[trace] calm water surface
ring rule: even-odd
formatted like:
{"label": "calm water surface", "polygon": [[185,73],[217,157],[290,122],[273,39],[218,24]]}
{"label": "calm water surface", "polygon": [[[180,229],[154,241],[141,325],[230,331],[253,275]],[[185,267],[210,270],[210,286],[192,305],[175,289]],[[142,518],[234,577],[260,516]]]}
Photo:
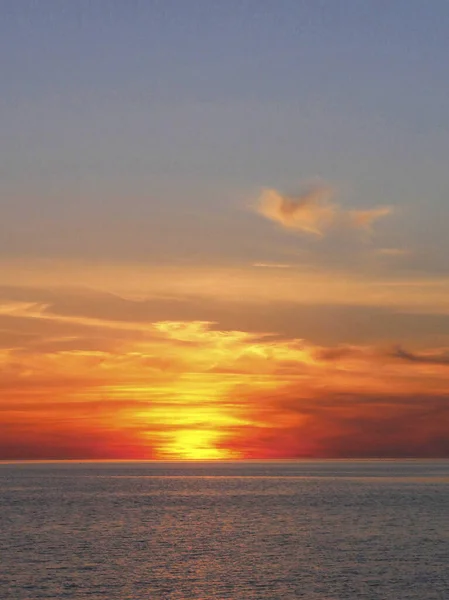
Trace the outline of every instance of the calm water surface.
{"label": "calm water surface", "polygon": [[229,599],[392,600],[449,600],[449,461],[323,461],[286,463],[192,464],[158,463],[0,464],[0,598],[4,600],[52,600]]}

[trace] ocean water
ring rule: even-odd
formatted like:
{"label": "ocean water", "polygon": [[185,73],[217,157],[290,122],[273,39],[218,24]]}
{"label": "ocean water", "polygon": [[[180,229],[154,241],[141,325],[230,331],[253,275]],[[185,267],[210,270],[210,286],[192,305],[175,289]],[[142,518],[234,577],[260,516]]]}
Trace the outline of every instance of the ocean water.
{"label": "ocean water", "polygon": [[309,461],[278,463],[75,463],[0,464],[0,600],[75,599],[89,600],[192,599],[286,600],[296,598],[315,600],[449,600],[449,461]]}

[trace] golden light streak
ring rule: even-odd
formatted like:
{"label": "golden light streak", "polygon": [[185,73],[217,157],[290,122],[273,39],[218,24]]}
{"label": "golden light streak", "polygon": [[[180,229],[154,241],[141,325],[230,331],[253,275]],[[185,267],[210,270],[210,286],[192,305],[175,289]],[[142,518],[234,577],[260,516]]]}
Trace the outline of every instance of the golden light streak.
{"label": "golden light streak", "polygon": [[[449,278],[445,276],[387,278],[373,275],[332,271],[314,266],[313,270],[306,265],[293,265],[288,269],[263,269],[249,266],[235,267],[204,267],[149,266],[138,264],[94,264],[90,263],[36,260],[2,260],[0,264],[0,284],[5,285],[52,289],[63,286],[70,288],[74,286],[115,294],[119,297],[137,301],[149,298],[196,298],[243,303],[290,302],[297,304],[320,304],[348,305],[390,307],[417,311],[449,313]],[[131,323],[122,322],[120,326],[124,328],[131,327]],[[101,326],[102,318],[90,324]],[[104,326],[111,326],[105,318]],[[48,318],[56,317],[49,312]],[[74,315],[72,319],[82,318]]]}

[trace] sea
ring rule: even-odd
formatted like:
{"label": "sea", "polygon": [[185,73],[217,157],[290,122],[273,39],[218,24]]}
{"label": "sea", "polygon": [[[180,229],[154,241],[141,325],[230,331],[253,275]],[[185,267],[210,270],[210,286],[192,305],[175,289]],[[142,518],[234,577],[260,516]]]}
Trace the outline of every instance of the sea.
{"label": "sea", "polygon": [[156,462],[84,462],[0,463],[0,600],[138,600],[142,599],[187,600],[286,600],[300,598],[312,600],[449,600],[449,460],[394,460],[316,461],[192,463]]}

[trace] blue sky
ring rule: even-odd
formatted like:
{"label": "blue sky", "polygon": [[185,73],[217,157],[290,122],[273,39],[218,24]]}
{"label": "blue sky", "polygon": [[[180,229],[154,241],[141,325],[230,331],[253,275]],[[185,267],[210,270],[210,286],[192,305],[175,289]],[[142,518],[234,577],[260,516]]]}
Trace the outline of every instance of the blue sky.
{"label": "blue sky", "polygon": [[[382,245],[415,248],[414,258],[402,262],[412,269],[442,271],[448,246],[446,238],[449,138],[449,81],[447,75],[449,8],[447,2],[394,1],[205,1],[63,2],[1,2],[0,40],[2,81],[0,165],[3,206],[1,254],[8,255],[107,257],[143,260],[149,256],[177,258],[176,248],[167,246],[167,240],[178,240],[180,253],[194,261],[208,253],[206,244],[198,239],[202,231],[209,231],[210,254],[222,261],[253,260],[269,238],[273,245],[290,240],[246,210],[261,188],[268,187],[291,193],[309,181],[325,181],[337,187],[339,203],[360,208],[381,205],[396,205],[396,214],[381,225]],[[85,244],[69,233],[74,226],[84,232]],[[230,235],[237,240],[233,247],[225,248]],[[307,246],[309,239],[295,242]]]}

